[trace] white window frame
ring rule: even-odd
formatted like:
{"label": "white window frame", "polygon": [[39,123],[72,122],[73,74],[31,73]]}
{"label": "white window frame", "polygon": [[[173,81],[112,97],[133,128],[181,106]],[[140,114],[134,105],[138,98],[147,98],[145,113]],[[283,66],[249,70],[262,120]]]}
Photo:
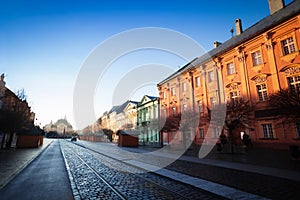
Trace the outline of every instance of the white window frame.
{"label": "white window frame", "polygon": [[208,71],[208,82],[210,83],[214,81],[214,71],[212,70],[210,71]]}
{"label": "white window frame", "polygon": [[234,91],[230,91],[229,96],[230,94],[230,101],[234,103],[238,103],[239,92],[236,90],[232,90]]}
{"label": "white window frame", "polygon": [[197,100],[198,108],[199,113],[203,112],[203,108],[201,107],[203,107],[202,102],[200,99],[198,102]]}
{"label": "white window frame", "polygon": [[176,107],[172,107],[172,116],[175,116],[176,114]]}
{"label": "white window frame", "polygon": [[204,133],[204,128],[199,128],[199,137],[200,139],[204,139],[205,138]]}
{"label": "white window frame", "polygon": [[171,90],[171,95],[174,96],[176,95],[175,87],[172,87]]}
{"label": "white window frame", "polygon": [[288,37],[288,38],[281,41],[281,43],[283,55],[286,55],[296,52],[296,49],[294,39],[293,37]]}
{"label": "white window frame", "polygon": [[214,108],[217,102],[216,103],[216,98],[214,97],[210,97],[210,101],[212,108]]}
{"label": "white window frame", "polygon": [[182,109],[183,107],[183,112],[186,112],[187,110],[187,104],[183,104]]}
{"label": "white window frame", "polygon": [[183,82],[182,85],[182,91],[185,92],[187,91],[187,86],[186,82]]}
{"label": "white window frame", "polygon": [[196,87],[200,87],[201,86],[200,77],[201,76],[199,76],[195,78],[196,86]]}
{"label": "white window frame", "polygon": [[226,68],[227,66],[227,75],[230,75],[235,74],[235,67],[233,62],[229,62],[231,63],[227,63]]}
{"label": "white window frame", "polygon": [[256,51],[252,53],[251,54],[253,65],[254,66],[258,66],[262,64],[263,64],[262,58],[261,51],[257,50],[259,51]]}
{"label": "white window frame", "polygon": [[267,101],[268,99],[268,93],[266,83],[261,83],[263,84],[257,84],[256,87],[258,97],[258,101],[263,102],[263,101]]}
{"label": "white window frame", "polygon": [[297,76],[291,76],[287,77],[287,81],[290,89],[292,92],[300,91],[300,75],[295,75]]}
{"label": "white window frame", "polygon": [[270,139],[274,138],[274,135],[272,123],[268,123],[264,124],[261,124],[262,130],[262,134],[263,138],[270,138]]}
{"label": "white window frame", "polygon": [[215,127],[217,128],[214,128],[214,134],[213,138],[219,138],[219,128]]}

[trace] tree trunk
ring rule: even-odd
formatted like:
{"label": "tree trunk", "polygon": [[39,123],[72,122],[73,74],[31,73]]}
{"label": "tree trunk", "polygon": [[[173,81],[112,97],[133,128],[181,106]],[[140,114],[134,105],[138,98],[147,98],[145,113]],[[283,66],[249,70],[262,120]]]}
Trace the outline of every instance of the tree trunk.
{"label": "tree trunk", "polygon": [[6,143],[6,148],[10,148],[11,146],[12,140],[13,138],[11,133],[8,133],[8,141]]}
{"label": "tree trunk", "polygon": [[2,150],[4,145],[6,134],[7,133],[3,133],[3,136],[1,144],[1,150]]}
{"label": "tree trunk", "polygon": [[234,154],[234,138],[233,131],[231,130],[229,130],[230,143],[231,147],[231,154]]}

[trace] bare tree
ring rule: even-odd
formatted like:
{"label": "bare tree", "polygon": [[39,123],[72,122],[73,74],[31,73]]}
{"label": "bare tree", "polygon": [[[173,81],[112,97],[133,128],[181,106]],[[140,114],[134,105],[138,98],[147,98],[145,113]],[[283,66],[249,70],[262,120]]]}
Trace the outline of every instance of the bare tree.
{"label": "bare tree", "polygon": [[283,89],[283,90],[277,92],[271,95],[270,94],[269,101],[270,105],[277,110],[279,114],[280,114],[288,119],[292,119],[293,121],[300,117],[300,91],[298,90]]}
{"label": "bare tree", "polygon": [[12,140],[12,135],[13,133],[17,133],[23,131],[27,131],[33,128],[33,123],[31,123],[30,118],[30,114],[31,116],[30,110],[27,105],[27,101],[17,101],[4,105],[3,107],[0,111],[0,130],[7,134],[8,134],[9,139],[7,145],[8,148],[11,144]]}
{"label": "bare tree", "polygon": [[165,119],[161,118],[160,121],[160,126],[164,132],[172,132],[170,131],[178,130],[180,125],[181,115],[179,114],[175,114],[171,116],[170,116]]}
{"label": "bare tree", "polygon": [[15,92],[17,97],[22,101],[26,101],[27,99],[27,94],[26,96],[25,91],[22,87],[22,89],[20,89]]}
{"label": "bare tree", "polygon": [[[240,128],[249,128],[250,126],[251,118],[251,114],[253,111],[252,107],[250,105],[249,101],[246,101],[241,98],[240,99],[233,101],[229,102],[225,105],[223,104],[215,105],[211,112],[209,109],[209,115],[210,123],[213,123],[221,125],[222,124],[224,130],[226,130],[228,134],[227,136],[230,144],[231,146],[231,153],[234,153],[234,146],[235,144],[236,146],[239,135],[235,134],[235,131]],[[218,114],[211,118],[212,114],[213,113],[218,113]],[[224,134],[222,130],[222,139],[224,139]],[[221,113],[225,113],[222,116]]]}
{"label": "bare tree", "polygon": [[236,143],[239,136],[239,135],[234,134],[234,132],[238,127],[249,128],[250,126],[251,118],[251,114],[253,110],[250,105],[249,101],[245,101],[241,98],[237,101],[233,101],[228,104],[227,103],[227,108],[224,127],[228,132],[229,141],[231,144],[231,151],[233,154],[233,147]]}
{"label": "bare tree", "polygon": [[109,129],[102,129],[104,134],[107,136],[107,140],[108,138],[111,143],[113,139],[113,137],[112,139],[113,131]]}

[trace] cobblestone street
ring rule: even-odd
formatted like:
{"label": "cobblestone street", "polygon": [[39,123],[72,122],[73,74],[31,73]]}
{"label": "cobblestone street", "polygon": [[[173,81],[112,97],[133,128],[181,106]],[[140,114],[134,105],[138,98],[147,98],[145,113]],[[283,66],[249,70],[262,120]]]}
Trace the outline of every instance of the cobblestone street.
{"label": "cobblestone street", "polygon": [[75,199],[133,199],[222,199],[221,197],[188,185],[180,183],[176,181],[156,175],[120,162],[84,148],[62,140],[61,143],[61,147],[74,182],[73,184],[73,190],[75,195]]}
{"label": "cobblestone street", "polygon": [[[296,171],[288,171],[272,168],[265,168],[265,172],[263,167],[257,165],[257,172],[248,170],[247,167],[251,168],[251,165],[240,165],[236,163],[217,160],[218,166],[214,166],[208,162],[209,160],[190,157],[183,157],[170,164],[164,169],[155,169],[154,173],[162,174],[165,169],[184,174],[197,178],[201,180],[206,180],[211,182],[205,184],[217,183],[221,185],[209,188],[208,191],[215,192],[221,191],[223,190],[222,186],[228,186],[239,190],[258,195],[254,198],[266,197],[272,199],[298,199],[300,196],[299,179],[299,173]],[[147,165],[148,164],[152,166],[161,166],[167,164],[172,159],[171,155],[165,154],[161,152],[154,156],[154,154],[147,154],[147,150],[140,148],[120,148],[112,144],[104,143],[94,143],[82,141],[79,141],[75,144],[84,146],[97,152],[101,152],[103,154],[108,155],[124,162],[131,164],[144,163],[139,166]],[[236,197],[229,195],[222,195],[223,197],[235,199]],[[229,165],[229,167],[223,166],[222,168],[222,163]],[[239,168],[233,168],[235,164]],[[288,172],[294,172],[287,176]],[[191,180],[189,184],[194,184]],[[130,153],[135,152],[134,156]],[[94,156],[100,156],[100,153]]]}

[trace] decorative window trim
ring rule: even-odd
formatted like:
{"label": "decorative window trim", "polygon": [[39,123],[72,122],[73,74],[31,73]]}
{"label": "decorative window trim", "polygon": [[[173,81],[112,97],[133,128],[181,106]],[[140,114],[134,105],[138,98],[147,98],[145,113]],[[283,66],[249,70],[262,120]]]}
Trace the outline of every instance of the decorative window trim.
{"label": "decorative window trim", "polygon": [[294,65],[289,65],[284,67],[279,71],[283,73],[284,73],[285,76],[290,76],[298,74],[300,74],[300,64],[292,64]]}
{"label": "decorative window trim", "polygon": [[238,90],[238,85],[242,84],[239,82],[233,82],[231,83],[230,83],[225,86],[229,91]]}
{"label": "decorative window trim", "polygon": [[251,80],[255,82],[255,84],[261,84],[266,82],[267,81],[267,77],[271,75],[272,74],[263,73],[265,74],[259,74],[251,78]]}

